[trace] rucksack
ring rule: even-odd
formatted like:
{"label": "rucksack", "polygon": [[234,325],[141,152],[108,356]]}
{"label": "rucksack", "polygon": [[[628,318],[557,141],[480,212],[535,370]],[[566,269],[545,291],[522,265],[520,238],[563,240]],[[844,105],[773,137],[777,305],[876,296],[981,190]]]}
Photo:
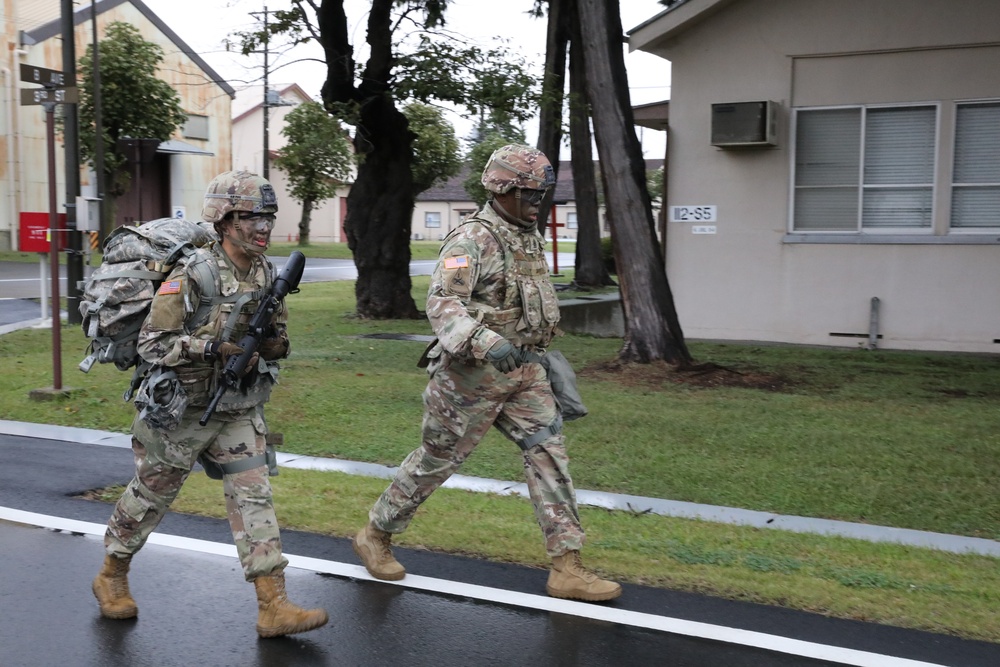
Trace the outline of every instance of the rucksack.
{"label": "rucksack", "polygon": [[[95,363],[113,363],[121,371],[136,367],[131,386],[124,398],[128,401],[148,368],[138,355],[137,348],[138,333],[149,311],[152,300],[161,283],[181,260],[196,255],[196,250],[218,238],[210,226],[176,218],[162,218],[136,226],[123,226],[115,229],[103,242],[103,262],[81,286],[80,311],[83,331],[90,340],[87,355],[79,365],[81,371],[88,372]],[[205,292],[192,322],[206,321],[218,298],[219,273],[215,262],[194,260],[188,266],[199,273],[198,282]]]}

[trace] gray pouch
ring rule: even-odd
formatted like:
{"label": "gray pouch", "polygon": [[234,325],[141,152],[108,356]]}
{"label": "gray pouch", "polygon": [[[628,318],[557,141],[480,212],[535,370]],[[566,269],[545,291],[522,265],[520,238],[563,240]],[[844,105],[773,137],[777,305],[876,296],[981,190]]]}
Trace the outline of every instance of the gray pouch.
{"label": "gray pouch", "polygon": [[157,366],[151,369],[140,385],[135,397],[134,402],[139,412],[139,418],[153,429],[171,431],[178,427],[188,403],[187,395],[176,373],[171,369]]}
{"label": "gray pouch", "polygon": [[557,407],[564,421],[570,421],[587,415],[588,411],[583,402],[577,387],[576,375],[568,361],[562,353],[557,350],[553,350],[541,355],[540,363],[545,369],[554,395]]}

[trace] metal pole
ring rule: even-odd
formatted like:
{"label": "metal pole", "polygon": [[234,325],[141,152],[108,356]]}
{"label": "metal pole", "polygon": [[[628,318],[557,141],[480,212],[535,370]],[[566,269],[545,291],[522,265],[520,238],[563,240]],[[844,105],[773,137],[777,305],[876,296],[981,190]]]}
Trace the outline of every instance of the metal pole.
{"label": "metal pole", "polygon": [[[64,139],[66,202],[65,200],[68,248],[67,263],[67,304],[68,322],[72,324],[79,323],[83,320],[79,310],[80,292],[79,284],[83,279],[83,265],[82,236],[77,227],[76,202],[80,192],[78,123],[77,108],[76,104],[63,104],[63,131]],[[76,87],[76,66],[73,0],[62,0],[62,67],[67,87]]]}
{"label": "metal pole", "polygon": [[96,0],[92,0],[91,8],[92,28],[92,57],[93,71],[92,75],[93,87],[92,96],[95,126],[95,142],[94,165],[96,185],[95,192],[98,202],[98,226],[101,243],[113,229],[109,220],[106,224],[104,217],[105,176],[104,171],[104,152],[101,83],[99,61],[99,50],[96,5]]}
{"label": "metal pole", "polygon": [[60,306],[59,273],[59,230],[57,208],[56,170],[54,116],[55,103],[45,103],[47,147],[49,191],[50,264],[51,274],[52,333],[53,355],[53,389],[58,391],[62,388],[61,365],[61,329]]}
{"label": "metal pole", "polygon": [[551,209],[551,222],[553,257],[553,274],[557,276],[559,272],[558,265],[558,245],[556,219],[556,206],[553,202]]}

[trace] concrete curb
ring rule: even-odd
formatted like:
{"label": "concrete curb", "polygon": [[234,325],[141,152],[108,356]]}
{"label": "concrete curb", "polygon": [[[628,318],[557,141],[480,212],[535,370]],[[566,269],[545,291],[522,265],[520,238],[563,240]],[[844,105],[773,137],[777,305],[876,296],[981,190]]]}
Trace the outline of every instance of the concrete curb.
{"label": "concrete curb", "polygon": [[[1000,541],[915,530],[795,516],[670,500],[586,490],[577,490],[578,504],[608,509],[746,526],[898,544],[962,554],[976,554],[1000,558]],[[126,434],[78,428],[0,420],[0,434],[126,448],[131,448],[131,437]],[[353,475],[390,479],[394,476],[397,468],[368,463],[290,454],[278,451],[278,465],[290,468],[337,472]],[[528,497],[526,484],[454,474],[445,484],[447,488]]]}

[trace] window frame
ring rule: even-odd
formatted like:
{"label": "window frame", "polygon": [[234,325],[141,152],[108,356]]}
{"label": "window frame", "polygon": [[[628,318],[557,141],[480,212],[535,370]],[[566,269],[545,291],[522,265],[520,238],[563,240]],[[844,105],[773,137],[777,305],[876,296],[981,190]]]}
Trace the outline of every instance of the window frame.
{"label": "window frame", "polygon": [[[443,217],[441,211],[424,211],[424,225],[426,229],[437,229],[441,228],[441,223]],[[431,224],[433,216],[437,218],[435,224]]]}
{"label": "window frame", "polygon": [[948,220],[947,230],[949,234],[964,235],[980,235],[984,234],[995,235],[1000,232],[1000,224],[992,226],[957,226],[953,225],[954,215],[954,199],[956,188],[971,187],[1000,187],[1000,182],[982,183],[965,183],[959,184],[956,180],[956,164],[958,145],[958,137],[959,109],[963,107],[991,105],[1000,108],[1000,98],[979,98],[975,99],[954,100],[951,126],[952,146],[951,163],[948,176],[949,208],[947,212]]}
{"label": "window frame", "polygon": [[[786,229],[788,234],[808,236],[866,236],[873,237],[894,235],[931,236],[935,235],[935,221],[940,199],[939,167],[942,155],[942,101],[914,101],[902,103],[856,104],[794,107],[791,122],[789,186],[789,213]],[[853,187],[857,193],[856,223],[854,229],[800,229],[795,227],[796,207],[799,190],[805,188],[797,183],[797,165],[800,122],[799,117],[800,112],[847,110],[860,110],[857,183]],[[933,146],[933,160],[930,183],[889,185],[888,184],[865,184],[865,170],[869,110],[918,108],[933,108],[934,113]],[[924,188],[930,186],[930,224],[926,226],[895,227],[891,226],[875,227],[864,225],[864,199],[866,191],[871,192],[891,187]]]}

